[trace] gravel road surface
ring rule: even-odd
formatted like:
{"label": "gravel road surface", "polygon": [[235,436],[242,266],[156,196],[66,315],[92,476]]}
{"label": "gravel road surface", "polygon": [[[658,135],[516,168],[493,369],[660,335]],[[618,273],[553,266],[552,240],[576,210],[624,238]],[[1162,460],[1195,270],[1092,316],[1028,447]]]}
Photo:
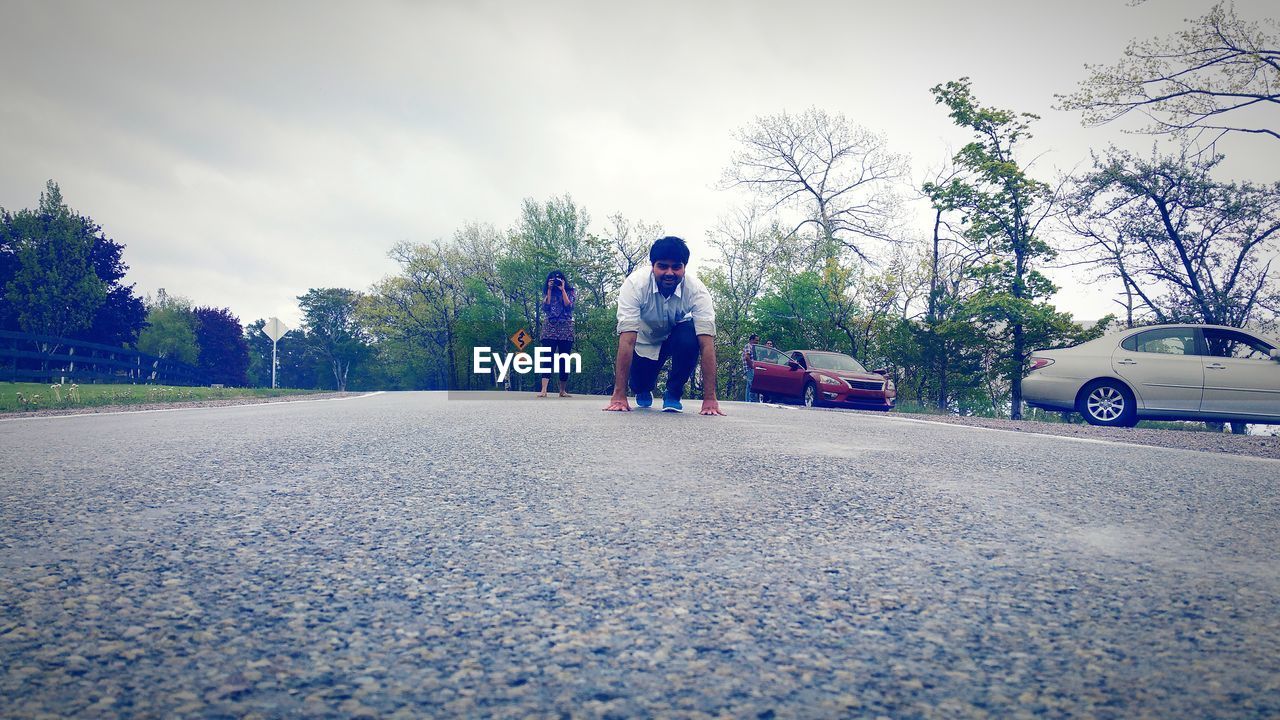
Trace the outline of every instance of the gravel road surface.
{"label": "gravel road surface", "polygon": [[[1111,441],[1160,447],[1246,455],[1280,460],[1280,435],[1237,435],[1226,432],[1215,432],[1138,427],[1134,428],[1103,427],[1081,424],[1054,423],[1031,420],[1015,420],[969,416],[894,413],[902,420],[914,419],[930,422],[940,422],[1016,432],[1022,432]],[[872,411],[832,410],[842,413],[867,413]],[[1276,426],[1252,426],[1270,430]]]}
{"label": "gravel road surface", "polygon": [[340,400],[0,421],[0,717],[648,717],[1270,717],[1280,715],[1280,523],[1277,461],[915,422],[880,416],[725,403],[729,417],[601,412],[602,399],[394,393]]}

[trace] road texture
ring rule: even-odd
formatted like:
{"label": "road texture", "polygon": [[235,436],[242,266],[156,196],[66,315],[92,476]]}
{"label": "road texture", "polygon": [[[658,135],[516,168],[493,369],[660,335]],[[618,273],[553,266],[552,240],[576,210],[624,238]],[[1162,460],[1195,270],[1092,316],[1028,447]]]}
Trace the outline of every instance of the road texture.
{"label": "road texture", "polygon": [[840,412],[725,404],[729,417],[600,412],[605,400],[401,393],[340,400],[0,422],[0,717],[357,717],[361,716],[628,717],[1268,717],[1280,714],[1280,525],[1276,461],[973,429]]}

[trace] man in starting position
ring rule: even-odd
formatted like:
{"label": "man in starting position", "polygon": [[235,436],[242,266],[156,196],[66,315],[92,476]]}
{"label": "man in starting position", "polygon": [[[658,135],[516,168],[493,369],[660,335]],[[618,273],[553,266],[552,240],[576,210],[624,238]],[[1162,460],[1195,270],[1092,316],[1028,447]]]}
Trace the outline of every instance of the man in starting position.
{"label": "man in starting position", "polygon": [[662,408],[664,412],[683,412],[681,398],[687,382],[701,355],[703,398],[700,415],[723,415],[716,400],[715,314],[711,295],[703,283],[685,273],[690,253],[683,239],[669,236],[655,241],[650,250],[651,266],[641,266],[625,280],[620,291],[617,314],[619,342],[616,362],[614,392],[606,411],[630,411],[627,395],[628,384],[635,394],[636,406],[643,408],[651,407],[658,374],[667,360],[671,360]]}

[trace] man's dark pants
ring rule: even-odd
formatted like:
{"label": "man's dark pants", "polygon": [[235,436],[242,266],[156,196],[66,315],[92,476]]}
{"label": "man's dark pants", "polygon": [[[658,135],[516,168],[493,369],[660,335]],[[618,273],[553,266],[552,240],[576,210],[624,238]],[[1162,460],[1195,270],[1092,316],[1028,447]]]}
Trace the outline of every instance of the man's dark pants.
{"label": "man's dark pants", "polygon": [[692,320],[677,325],[661,346],[659,358],[654,360],[643,357],[633,351],[633,355],[629,381],[631,390],[635,393],[652,392],[656,383],[657,377],[666,360],[671,358],[671,366],[668,375],[666,395],[682,397],[685,385],[696,366],[699,354],[699,345]]}

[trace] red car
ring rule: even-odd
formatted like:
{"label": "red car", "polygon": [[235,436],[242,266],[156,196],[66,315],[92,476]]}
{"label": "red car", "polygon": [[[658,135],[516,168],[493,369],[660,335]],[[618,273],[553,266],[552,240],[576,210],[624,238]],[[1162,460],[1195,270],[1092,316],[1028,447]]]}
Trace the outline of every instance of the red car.
{"label": "red car", "polygon": [[751,386],[752,391],[774,401],[785,400],[802,402],[805,406],[828,406],[890,411],[894,406],[896,392],[893,382],[884,375],[885,370],[868,371],[855,359],[842,353],[813,350],[801,350],[785,352],[757,345],[753,364],[754,376]]}

